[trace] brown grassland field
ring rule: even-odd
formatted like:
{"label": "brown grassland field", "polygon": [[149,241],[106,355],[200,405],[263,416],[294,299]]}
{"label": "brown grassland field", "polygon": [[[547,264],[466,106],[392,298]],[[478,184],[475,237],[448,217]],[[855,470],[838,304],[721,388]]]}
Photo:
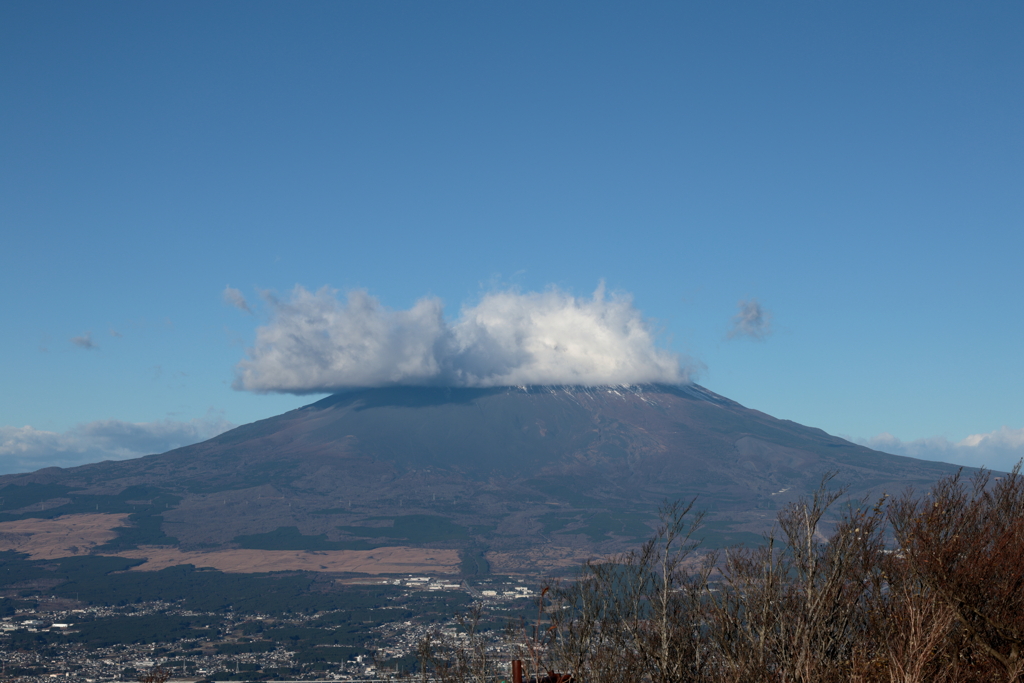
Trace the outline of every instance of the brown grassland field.
{"label": "brown grassland field", "polygon": [[[252,573],[282,571],[313,571],[339,573],[385,574],[420,573],[453,573],[458,571],[460,561],[457,550],[392,547],[383,547],[370,550],[343,550],[309,551],[231,549],[202,552],[189,552],[170,547],[144,546],[137,550],[126,550],[108,554],[147,561],[132,568],[137,571],[158,571],[167,567],[188,564],[236,573]],[[80,555],[97,554],[96,548],[116,537],[116,528],[124,525],[129,514],[70,514],[52,519],[29,519],[0,523],[0,550],[10,550],[27,554],[33,561]]]}

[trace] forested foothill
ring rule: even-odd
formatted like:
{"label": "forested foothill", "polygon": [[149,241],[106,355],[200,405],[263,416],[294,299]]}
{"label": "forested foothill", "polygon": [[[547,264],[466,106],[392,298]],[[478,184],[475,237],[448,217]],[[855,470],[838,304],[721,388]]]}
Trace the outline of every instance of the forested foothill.
{"label": "forested foothill", "polygon": [[[791,504],[779,513],[775,531],[759,546],[701,553],[700,542],[702,516],[692,504],[663,507],[661,527],[648,543],[612,562],[586,564],[576,581],[545,590],[536,618],[519,631],[518,654],[530,675],[591,683],[690,682],[780,683],[963,682],[1018,681],[1024,678],[1024,482],[1019,467],[1003,477],[982,471],[972,477],[948,476],[922,495],[911,491],[874,501],[840,503],[844,492],[827,490],[827,479],[811,499]],[[421,665],[444,681],[484,680],[487,666],[496,681],[506,670],[472,640],[456,642],[436,638],[421,643]]]}

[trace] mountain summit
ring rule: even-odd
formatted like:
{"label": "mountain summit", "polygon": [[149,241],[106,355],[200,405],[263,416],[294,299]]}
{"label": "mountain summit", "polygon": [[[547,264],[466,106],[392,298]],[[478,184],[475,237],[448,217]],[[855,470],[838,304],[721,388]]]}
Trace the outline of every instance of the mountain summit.
{"label": "mountain summit", "polygon": [[0,520],[94,512],[121,512],[133,515],[112,545],[126,548],[164,545],[191,552],[233,549],[328,552],[400,546],[459,550],[465,572],[490,567],[504,571],[548,570],[562,559],[619,551],[651,533],[660,502],[698,497],[697,507],[710,512],[704,536],[710,545],[756,540],[771,525],[778,507],[814,490],[828,471],[855,497],[927,486],[956,467],[876,452],[812,428],[754,411],[695,384],[590,387],[390,388],[345,392],[273,418],[242,426],[202,443],[144,458],[0,477]]}

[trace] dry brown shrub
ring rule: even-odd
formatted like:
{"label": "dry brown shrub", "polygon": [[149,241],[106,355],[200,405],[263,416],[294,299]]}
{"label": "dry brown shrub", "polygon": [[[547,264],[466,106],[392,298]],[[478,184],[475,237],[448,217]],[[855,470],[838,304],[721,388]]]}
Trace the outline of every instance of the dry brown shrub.
{"label": "dry brown shrub", "polygon": [[952,610],[976,652],[971,652],[961,646],[955,661],[968,659],[971,669],[983,668],[986,657],[1005,681],[1019,681],[1024,663],[1024,535],[1024,482],[1018,465],[1009,475],[994,479],[983,469],[968,482],[958,475],[941,480],[927,496],[918,498],[909,493],[894,504],[891,517],[896,535],[911,571]]}
{"label": "dry brown shrub", "polygon": [[[665,506],[657,534],[641,547],[610,562],[586,564],[576,582],[542,591],[535,623],[510,629],[510,641],[518,643],[517,655],[539,679],[548,669],[572,674],[574,681],[593,683],[975,683],[999,680],[1020,681],[1024,660],[1024,482],[1018,467],[1009,476],[995,479],[983,471],[967,483],[959,475],[939,481],[925,497],[908,492],[894,502],[852,503],[838,516],[827,539],[822,535],[829,511],[843,492],[827,490],[828,477],[811,499],[788,506],[778,514],[778,527],[759,548],[727,550],[719,563],[716,554],[696,557],[701,516],[693,512],[694,503]],[[496,668],[469,628],[471,638],[455,644],[426,640],[420,654],[432,663],[436,679],[446,681],[496,681]],[[894,535],[896,547],[886,547]]]}

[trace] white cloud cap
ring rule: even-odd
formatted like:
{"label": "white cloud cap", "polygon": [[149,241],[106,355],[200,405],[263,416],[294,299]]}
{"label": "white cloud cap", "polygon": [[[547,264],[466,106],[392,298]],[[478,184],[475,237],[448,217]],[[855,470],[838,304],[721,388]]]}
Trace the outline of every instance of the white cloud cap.
{"label": "white cloud cap", "polygon": [[334,290],[323,288],[314,293],[296,286],[287,302],[269,299],[273,311],[270,323],[258,329],[255,345],[237,367],[236,388],[259,392],[322,393],[348,388],[399,385],[428,385],[470,387],[570,384],[591,385],[689,382],[689,374],[678,355],[658,346],[650,324],[634,306],[630,296],[623,294],[606,295],[602,284],[591,298],[578,298],[554,288],[544,292],[499,291],[484,295],[476,305],[463,307],[457,320],[446,322],[441,301],[432,297],[421,298],[409,311],[390,311],[363,290],[350,291],[342,303]]}

